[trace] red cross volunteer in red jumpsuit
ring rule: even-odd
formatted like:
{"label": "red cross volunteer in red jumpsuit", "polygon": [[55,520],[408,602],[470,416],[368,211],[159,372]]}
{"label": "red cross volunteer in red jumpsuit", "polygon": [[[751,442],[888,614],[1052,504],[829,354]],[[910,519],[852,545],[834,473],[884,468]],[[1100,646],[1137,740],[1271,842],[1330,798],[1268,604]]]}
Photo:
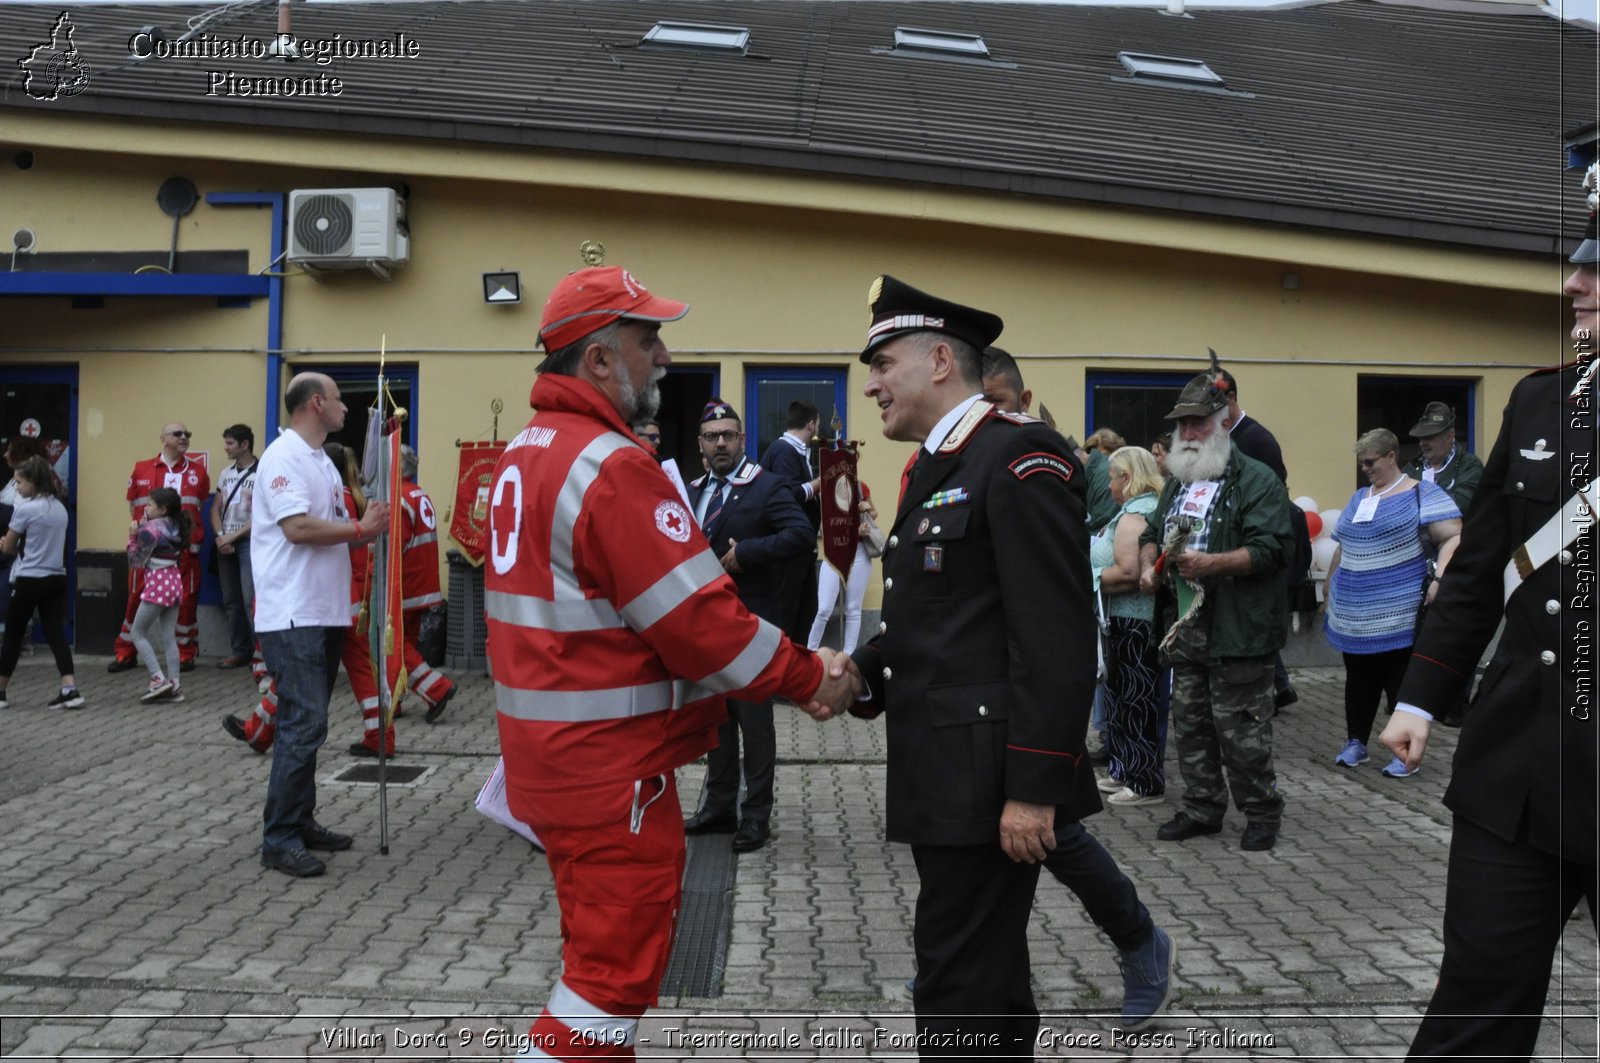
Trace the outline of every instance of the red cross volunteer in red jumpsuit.
{"label": "red cross volunteer in red jumpsuit", "polygon": [[[209,474],[203,461],[188,457],[191,433],[181,422],[171,422],[162,429],[162,452],[153,458],[136,463],[128,483],[127,500],[135,520],[142,515],[152,490],[164,487],[173,488],[179,494],[182,508],[188,512],[193,530],[193,539],[188,550],[180,556],[179,566],[182,588],[176,631],[180,662],[186,672],[193,665],[198,649],[197,598],[201,579],[200,548],[207,525],[199,510],[212,493]],[[128,600],[124,623],[114,646],[115,659],[108,667],[108,671],[117,672],[133,668],[137,662],[137,653],[129,637],[133,618],[138,608],[143,588],[144,570],[130,571]]]}
{"label": "red cross volunteer in red jumpsuit", "polygon": [[403,657],[411,691],[423,700],[427,707],[424,718],[427,723],[437,722],[456,691],[456,685],[445,673],[429,665],[417,647],[423,616],[427,610],[444,602],[440,579],[436,512],[430,497],[416,484],[417,456],[408,445],[402,448],[401,527],[403,613],[404,617]]}
{"label": "red cross volunteer in red jumpsuit", "polygon": [[857,688],[845,659],[817,658],[747,611],[669,479],[628,425],[654,413],[669,356],[659,337],[659,323],[683,317],[687,305],[653,296],[626,270],[605,266],[572,273],[557,286],[544,310],[539,339],[548,353],[530,397],[537,413],[498,462],[491,497],[486,591],[489,643],[510,811],[533,828],[546,846],[561,912],[564,970],[519,1059],[633,1059],[637,1020],[655,1000],[669,957],[685,859],[684,831],[673,771],[712,748],[728,694],[749,700],[785,695],[824,720]]}

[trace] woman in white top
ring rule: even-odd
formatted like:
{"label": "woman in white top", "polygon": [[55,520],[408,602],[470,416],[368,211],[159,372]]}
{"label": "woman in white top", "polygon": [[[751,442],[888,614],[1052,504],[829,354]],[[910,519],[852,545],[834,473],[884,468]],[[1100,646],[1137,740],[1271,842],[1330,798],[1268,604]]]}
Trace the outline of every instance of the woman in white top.
{"label": "woman in white top", "polygon": [[20,555],[12,564],[10,575],[12,593],[4,639],[0,646],[0,709],[10,707],[6,692],[35,612],[39,614],[60,675],[60,693],[47,704],[53,708],[77,709],[85,700],[76,686],[72,654],[64,633],[68,598],[65,556],[68,521],[67,510],[57,494],[57,480],[45,459],[33,455],[14,470],[13,480],[19,500],[0,545],[0,552],[9,557]]}
{"label": "woman in white top", "polygon": [[[858,642],[865,591],[870,578],[872,562],[865,545],[866,536],[863,530],[844,586],[845,608],[842,638],[842,652],[852,654]],[[819,570],[817,611],[808,637],[808,648],[814,651],[820,647],[823,635],[837,602],[840,590],[839,573],[825,560]],[[870,490],[861,482],[862,512],[868,518],[876,518],[877,511],[870,499]]]}

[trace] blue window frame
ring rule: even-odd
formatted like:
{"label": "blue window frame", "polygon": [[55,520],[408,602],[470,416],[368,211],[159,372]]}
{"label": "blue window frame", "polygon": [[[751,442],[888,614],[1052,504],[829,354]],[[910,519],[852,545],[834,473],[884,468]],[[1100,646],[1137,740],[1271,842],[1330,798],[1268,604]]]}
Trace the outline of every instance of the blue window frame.
{"label": "blue window frame", "polygon": [[1183,386],[1193,377],[1193,373],[1165,371],[1138,372],[1089,370],[1086,375],[1085,435],[1103,427],[1115,430],[1131,445],[1146,447],[1159,435],[1170,431],[1171,425],[1164,417],[1173,407]]}
{"label": "blue window frame", "polygon": [[[292,372],[319,372],[330,376],[339,386],[341,396],[349,408],[344,428],[328,438],[356,450],[358,457],[363,455],[367,420],[366,411],[376,400],[377,365],[373,363],[345,364],[295,365]],[[417,365],[388,363],[385,367],[388,388],[396,404],[407,409],[409,415],[402,430],[404,443],[416,450],[420,418],[419,371]]]}
{"label": "blue window frame", "polygon": [[744,410],[747,452],[751,460],[758,460],[772,442],[785,432],[788,405],[795,400],[809,401],[818,408],[819,438],[831,439],[833,435],[832,423],[835,412],[842,423],[842,435],[849,439],[848,366],[788,366],[776,367],[750,366],[746,368]]}
{"label": "blue window frame", "polygon": [[[40,423],[41,437],[48,442],[65,441],[67,506],[69,516],[66,547],[68,563],[68,617],[66,631],[69,641],[73,641],[77,592],[76,535],[78,527],[76,509],[78,446],[79,368],[75,365],[22,365],[0,367],[0,446],[7,444],[13,434],[20,432],[22,421],[32,418]],[[30,641],[43,641],[43,626],[36,619]],[[0,485],[10,481],[11,471],[0,464]],[[8,570],[0,567],[0,580],[7,578]],[[0,604],[0,621],[4,616],[4,607]]]}

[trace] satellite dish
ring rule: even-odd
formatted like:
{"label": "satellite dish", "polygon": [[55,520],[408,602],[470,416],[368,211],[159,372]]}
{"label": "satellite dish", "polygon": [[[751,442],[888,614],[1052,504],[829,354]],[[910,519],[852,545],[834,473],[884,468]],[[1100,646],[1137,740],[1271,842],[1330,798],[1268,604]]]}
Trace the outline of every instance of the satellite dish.
{"label": "satellite dish", "polygon": [[197,187],[185,177],[172,177],[163,182],[156,197],[161,210],[170,217],[179,218],[189,213],[195,205],[198,199]]}

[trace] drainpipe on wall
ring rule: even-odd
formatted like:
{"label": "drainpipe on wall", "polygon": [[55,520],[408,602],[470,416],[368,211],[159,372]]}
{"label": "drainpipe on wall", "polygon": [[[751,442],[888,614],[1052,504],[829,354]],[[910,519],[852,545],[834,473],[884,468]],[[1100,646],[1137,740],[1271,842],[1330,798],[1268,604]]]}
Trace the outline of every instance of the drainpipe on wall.
{"label": "drainpipe on wall", "polygon": [[206,202],[214,206],[239,205],[268,206],[272,208],[271,235],[271,257],[265,270],[268,274],[269,296],[267,342],[268,357],[265,384],[265,428],[260,438],[263,449],[276,438],[280,424],[280,400],[282,357],[283,289],[282,261],[286,254],[285,229],[286,195],[279,192],[207,193]]}

